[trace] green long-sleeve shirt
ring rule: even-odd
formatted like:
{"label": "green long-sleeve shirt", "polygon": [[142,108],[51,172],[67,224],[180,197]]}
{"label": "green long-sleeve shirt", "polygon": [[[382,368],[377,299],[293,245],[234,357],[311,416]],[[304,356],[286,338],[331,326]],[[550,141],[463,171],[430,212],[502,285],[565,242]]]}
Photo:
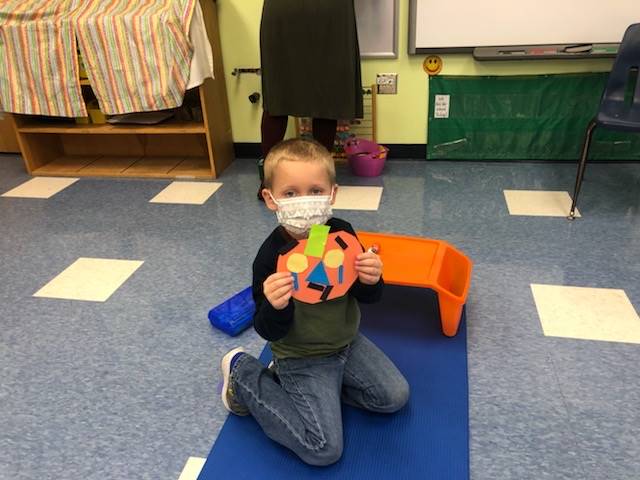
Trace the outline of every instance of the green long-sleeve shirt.
{"label": "green long-sleeve shirt", "polygon": [[[267,277],[276,271],[277,259],[280,253],[287,250],[293,240],[281,226],[273,231],[260,248],[253,265],[253,297],[256,304],[256,311],[254,317],[254,327],[261,336],[270,342],[271,349],[277,358],[316,356],[325,356],[336,352],[347,346],[357,334],[360,320],[360,310],[357,302],[373,303],[381,297],[383,286],[382,277],[376,285],[366,285],[356,281],[345,296],[328,301],[314,304],[307,304],[293,299],[285,309],[275,310],[263,295],[263,284]],[[330,226],[330,232],[343,231],[356,235],[348,222],[333,217],[326,224]]]}

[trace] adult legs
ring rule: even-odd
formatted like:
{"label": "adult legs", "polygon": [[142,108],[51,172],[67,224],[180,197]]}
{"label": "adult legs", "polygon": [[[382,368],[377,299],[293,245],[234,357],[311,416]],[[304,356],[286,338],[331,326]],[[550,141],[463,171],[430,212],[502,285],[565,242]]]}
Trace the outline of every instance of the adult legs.
{"label": "adult legs", "polygon": [[[261,125],[261,147],[263,158],[265,158],[271,149],[284,138],[287,126],[288,118],[287,116],[272,116],[265,110],[263,110]],[[265,186],[261,183],[257,193],[258,200],[264,201],[261,192],[264,187]]]}
{"label": "adult legs", "polygon": [[332,153],[337,129],[337,120],[331,119],[314,118],[312,122],[312,132],[314,139],[323,145],[330,152]]}
{"label": "adult legs", "polygon": [[283,139],[287,128],[288,118],[287,116],[272,116],[265,110],[263,112],[261,126],[261,146],[263,157],[264,159],[272,148]]}

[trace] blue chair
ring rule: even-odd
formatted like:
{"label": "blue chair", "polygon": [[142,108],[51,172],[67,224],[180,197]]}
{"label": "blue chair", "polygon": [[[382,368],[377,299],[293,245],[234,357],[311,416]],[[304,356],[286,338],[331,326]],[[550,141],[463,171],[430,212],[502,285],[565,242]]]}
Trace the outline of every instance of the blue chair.
{"label": "blue chair", "polygon": [[627,85],[631,78],[637,78],[633,73],[637,74],[640,63],[640,23],[628,26],[621,43],[612,70],[609,75],[596,117],[590,122],[587,128],[583,145],[581,157],[578,168],[573,199],[568,219],[572,221],[575,217],[575,211],[578,197],[583,179],[593,133],[597,125],[608,129],[632,132],[640,132],[640,77],[637,81],[631,101],[625,101],[625,93],[627,89]]}

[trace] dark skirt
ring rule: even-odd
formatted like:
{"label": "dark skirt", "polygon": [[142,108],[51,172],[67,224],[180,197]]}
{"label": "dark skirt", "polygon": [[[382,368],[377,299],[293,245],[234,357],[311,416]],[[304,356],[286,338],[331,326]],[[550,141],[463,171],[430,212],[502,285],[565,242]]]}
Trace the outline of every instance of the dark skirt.
{"label": "dark skirt", "polygon": [[262,80],[264,108],[271,116],[288,115],[302,117],[337,119],[363,118],[362,90],[359,49],[353,0],[264,0],[260,33]]}

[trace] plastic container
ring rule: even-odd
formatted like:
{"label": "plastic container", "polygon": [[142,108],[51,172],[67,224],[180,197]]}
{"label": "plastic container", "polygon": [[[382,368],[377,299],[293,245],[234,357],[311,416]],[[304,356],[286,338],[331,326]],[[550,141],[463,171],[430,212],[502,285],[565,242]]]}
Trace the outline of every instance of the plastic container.
{"label": "plastic container", "polygon": [[353,138],[346,142],[344,148],[351,171],[357,176],[370,177],[379,176],[383,171],[388,152],[388,148],[369,140]]}
{"label": "plastic container", "polygon": [[252,296],[252,288],[248,287],[241,291],[209,311],[208,316],[212,326],[221,330],[231,336],[236,336],[252,325],[255,306]]}

